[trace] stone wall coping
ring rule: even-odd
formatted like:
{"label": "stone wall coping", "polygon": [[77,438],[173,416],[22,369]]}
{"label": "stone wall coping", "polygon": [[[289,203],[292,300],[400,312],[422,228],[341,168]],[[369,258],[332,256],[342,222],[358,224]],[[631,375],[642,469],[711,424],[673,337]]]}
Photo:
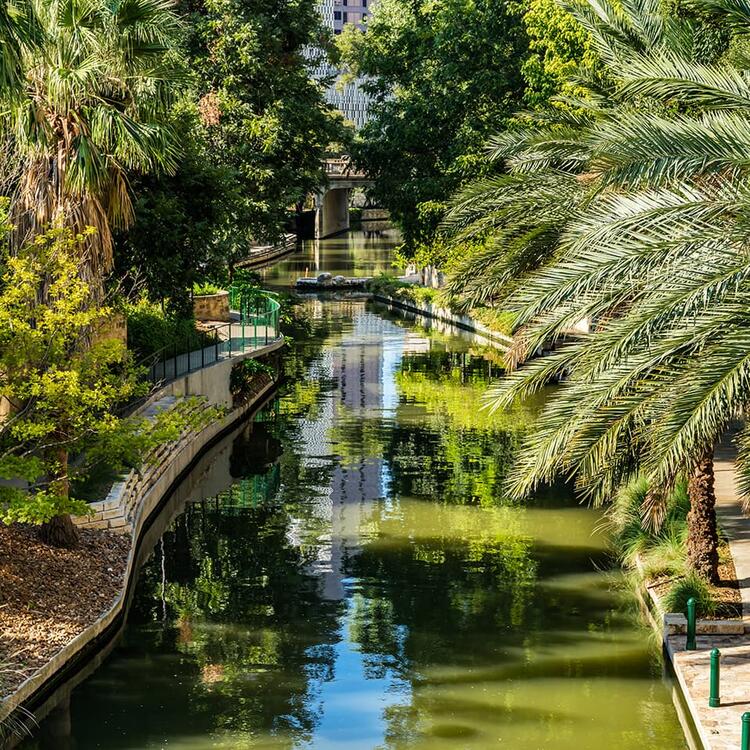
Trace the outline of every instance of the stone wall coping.
{"label": "stone wall coping", "polygon": [[222,290],[215,293],[197,295],[199,294],[193,294],[193,299],[217,299],[229,296],[229,290]]}

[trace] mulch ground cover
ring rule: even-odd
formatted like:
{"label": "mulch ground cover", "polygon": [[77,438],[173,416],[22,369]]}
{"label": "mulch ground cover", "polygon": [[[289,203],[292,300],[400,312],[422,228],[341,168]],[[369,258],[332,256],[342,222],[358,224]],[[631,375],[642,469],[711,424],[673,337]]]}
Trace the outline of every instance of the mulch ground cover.
{"label": "mulch ground cover", "polygon": [[111,607],[122,586],[131,541],[129,536],[101,530],[80,529],[80,544],[76,549],[68,550],[49,547],[37,540],[34,528],[17,525],[7,527],[0,525],[0,696],[6,696]]}

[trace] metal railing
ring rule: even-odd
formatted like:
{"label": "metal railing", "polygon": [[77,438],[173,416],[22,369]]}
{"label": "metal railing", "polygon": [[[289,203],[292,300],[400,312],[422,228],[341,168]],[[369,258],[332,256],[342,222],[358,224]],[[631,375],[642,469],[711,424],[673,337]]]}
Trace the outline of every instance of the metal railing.
{"label": "metal railing", "polygon": [[324,165],[325,171],[328,177],[340,177],[354,179],[363,179],[367,177],[363,171],[357,171],[354,167],[349,157],[342,158],[333,158],[325,160]]}
{"label": "metal railing", "polygon": [[148,369],[148,377],[153,385],[163,384],[225,359],[240,355],[275,342],[280,336],[279,323],[280,303],[269,295],[246,297],[240,288],[231,287],[230,292],[230,309],[239,313],[239,321],[230,322],[201,333],[196,332],[196,338],[181,342],[176,341],[171,345],[160,350],[143,363]]}

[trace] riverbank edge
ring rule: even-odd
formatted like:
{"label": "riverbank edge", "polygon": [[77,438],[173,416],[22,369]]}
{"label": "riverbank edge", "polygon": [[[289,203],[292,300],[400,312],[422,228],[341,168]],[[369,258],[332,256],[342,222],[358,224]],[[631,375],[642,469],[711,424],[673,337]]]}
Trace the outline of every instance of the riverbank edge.
{"label": "riverbank edge", "polygon": [[[707,657],[708,652],[705,648],[688,652],[678,646],[677,641],[687,637],[687,621],[684,613],[663,613],[660,596],[649,587],[641,567],[639,559],[635,565],[638,581],[635,592],[646,621],[660,640],[665,663],[672,680],[672,697],[689,750],[713,750],[716,746],[712,739],[712,733],[702,719],[705,712],[699,707],[694,691],[690,689],[685,667],[694,668],[693,664],[687,664],[679,655],[687,654]],[[713,620],[699,619],[696,623],[696,634],[703,637],[744,637],[745,621],[739,619]],[[708,671],[706,663],[704,682],[708,685]]]}
{"label": "riverbank edge", "polygon": [[[136,564],[142,535],[163,502],[205,452],[260,405],[265,403],[278,384],[278,380],[271,380],[247,402],[225,413],[222,418],[191,434],[189,441],[179,440],[174,443],[163,458],[161,476],[139,498],[130,537],[131,542],[121,588],[112,605],[82,632],[62,648],[39,669],[5,698],[0,706],[0,723],[20,710],[28,719],[29,706],[36,705],[52,688],[52,684],[62,683],[62,675],[72,666],[79,662],[89,647],[116,626],[118,620],[126,613],[129,590],[138,571]],[[266,346],[230,361],[260,357],[278,350],[284,345],[284,337],[280,338]],[[169,383],[152,395],[150,403],[172,392],[175,384]],[[207,371],[221,362],[206,367]]]}
{"label": "riverbank edge", "polygon": [[490,328],[466,314],[457,314],[449,309],[429,302],[405,301],[389,296],[371,292],[369,296],[373,301],[429,318],[434,319],[476,334],[489,341],[496,348],[506,351],[514,344],[513,338]]}

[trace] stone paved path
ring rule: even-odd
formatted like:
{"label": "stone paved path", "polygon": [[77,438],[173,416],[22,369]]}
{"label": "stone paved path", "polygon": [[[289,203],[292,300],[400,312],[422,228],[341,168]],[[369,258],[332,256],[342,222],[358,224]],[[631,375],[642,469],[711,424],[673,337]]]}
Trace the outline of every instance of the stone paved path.
{"label": "stone paved path", "polygon": [[[697,636],[697,651],[685,651],[685,635],[670,635],[666,644],[676,673],[700,736],[706,750],[740,750],[741,718],[743,713],[750,710],[750,517],[744,512],[737,486],[734,464],[736,453],[728,441],[716,451],[714,468],[718,519],[728,539],[740,587],[746,631],[745,635],[723,636]],[[721,707],[708,708],[709,682],[709,653],[714,647],[721,650]]]}
{"label": "stone paved path", "polygon": [[[697,651],[685,651],[685,635],[675,635],[668,638],[668,647],[676,674],[681,684],[689,707],[706,750],[740,750],[741,718],[743,713],[750,710],[750,645],[736,645],[743,640],[741,636],[697,636]],[[721,706],[717,708],[708,708],[709,686],[709,653],[712,648],[719,648],[721,652]]]}

